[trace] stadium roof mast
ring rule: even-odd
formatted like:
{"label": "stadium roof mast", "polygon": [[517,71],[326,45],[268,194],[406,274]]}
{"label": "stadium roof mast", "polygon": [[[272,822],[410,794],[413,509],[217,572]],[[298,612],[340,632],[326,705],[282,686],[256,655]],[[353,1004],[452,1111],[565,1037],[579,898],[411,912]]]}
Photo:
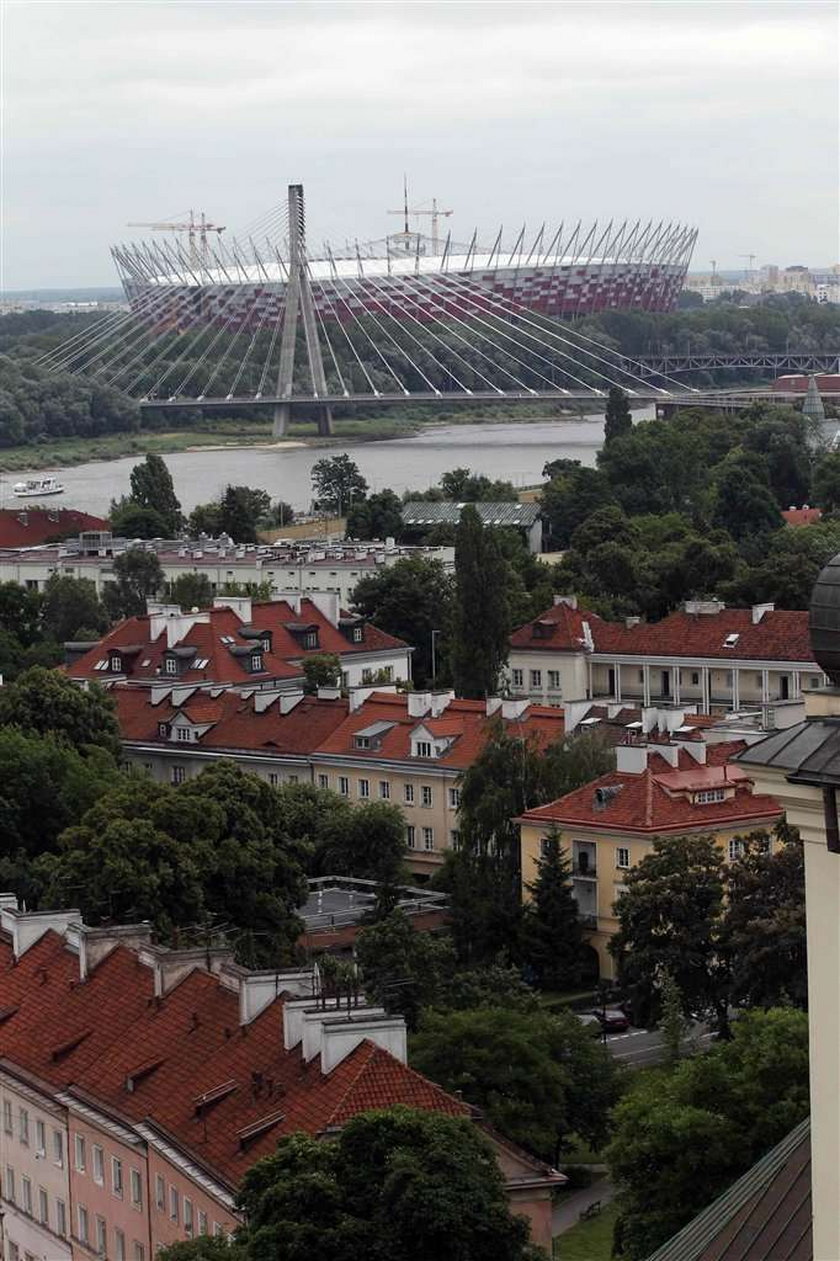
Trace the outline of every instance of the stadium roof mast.
{"label": "stadium roof mast", "polygon": [[409,220],[410,214],[416,217],[427,215],[431,217],[431,242],[433,256],[437,257],[440,253],[439,222],[441,217],[447,217],[455,213],[450,209],[439,208],[436,197],[431,199],[431,208],[421,206],[409,207],[407,177],[404,173],[404,203],[402,209],[387,211],[393,215],[403,216],[403,232],[391,234],[389,239],[399,243],[403,252],[407,254],[415,252],[420,233],[410,231]]}
{"label": "stadium roof mast", "polygon": [[[131,222],[126,225],[144,227],[157,231],[187,232],[189,241],[189,256],[192,264],[197,267],[200,265],[206,269],[208,264],[208,233],[213,232],[220,234],[225,231],[225,227],[207,222],[204,211],[200,212],[200,218],[197,222],[194,211],[189,210],[189,222]],[[200,244],[200,249],[196,249],[196,236]]]}

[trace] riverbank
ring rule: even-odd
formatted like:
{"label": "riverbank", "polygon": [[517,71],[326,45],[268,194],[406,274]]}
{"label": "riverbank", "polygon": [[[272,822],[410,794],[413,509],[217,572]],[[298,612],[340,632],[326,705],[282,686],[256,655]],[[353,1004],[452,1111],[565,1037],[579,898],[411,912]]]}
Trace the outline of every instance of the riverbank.
{"label": "riverbank", "polygon": [[[273,439],[271,421],[226,421],[170,431],[148,430],[89,438],[70,438],[30,445],[0,449],[0,473],[51,469],[152,453],[164,456],[181,452],[222,450],[251,447],[282,450],[303,447],[323,447],[407,438],[424,431],[447,427],[475,425],[545,424],[547,417],[530,413],[509,415],[477,415],[471,409],[457,414],[427,413],[425,417],[377,417],[342,419],[336,422],[337,432],[330,436],[317,435],[313,425],[305,422],[293,422],[285,439]],[[571,421],[580,418],[571,414],[556,414],[550,419]]]}

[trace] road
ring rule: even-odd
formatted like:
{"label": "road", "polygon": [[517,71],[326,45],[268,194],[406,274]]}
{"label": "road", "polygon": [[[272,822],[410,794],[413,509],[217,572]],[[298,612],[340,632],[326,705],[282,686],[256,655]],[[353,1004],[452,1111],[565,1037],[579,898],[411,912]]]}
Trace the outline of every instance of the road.
{"label": "road", "polygon": [[[664,1058],[664,1041],[661,1031],[657,1030],[632,1029],[627,1032],[607,1035],[606,1045],[615,1058],[632,1067],[640,1067],[661,1062]],[[690,1054],[697,1049],[704,1049],[714,1036],[709,1030],[707,1025],[698,1023],[692,1026],[682,1045],[684,1054]]]}

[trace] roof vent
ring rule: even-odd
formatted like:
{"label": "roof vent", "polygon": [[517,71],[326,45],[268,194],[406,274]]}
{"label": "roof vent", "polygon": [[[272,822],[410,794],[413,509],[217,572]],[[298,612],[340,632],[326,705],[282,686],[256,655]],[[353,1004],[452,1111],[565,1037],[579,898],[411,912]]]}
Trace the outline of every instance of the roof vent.
{"label": "roof vent", "polygon": [[593,805],[595,809],[601,811],[607,808],[610,804],[621,791],[624,786],[620,784],[597,787],[594,791],[593,798]]}

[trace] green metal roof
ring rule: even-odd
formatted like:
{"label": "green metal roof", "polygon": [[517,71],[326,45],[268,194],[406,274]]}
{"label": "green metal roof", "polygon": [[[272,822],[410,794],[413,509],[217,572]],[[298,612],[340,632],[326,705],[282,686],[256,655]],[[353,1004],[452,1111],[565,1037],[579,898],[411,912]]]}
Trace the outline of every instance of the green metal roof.
{"label": "green metal roof", "polygon": [[[483,525],[520,527],[529,528],[541,517],[538,504],[500,501],[496,502],[478,502],[471,505],[476,509]],[[420,526],[457,525],[465,504],[451,501],[409,501],[402,506],[403,524]]]}

